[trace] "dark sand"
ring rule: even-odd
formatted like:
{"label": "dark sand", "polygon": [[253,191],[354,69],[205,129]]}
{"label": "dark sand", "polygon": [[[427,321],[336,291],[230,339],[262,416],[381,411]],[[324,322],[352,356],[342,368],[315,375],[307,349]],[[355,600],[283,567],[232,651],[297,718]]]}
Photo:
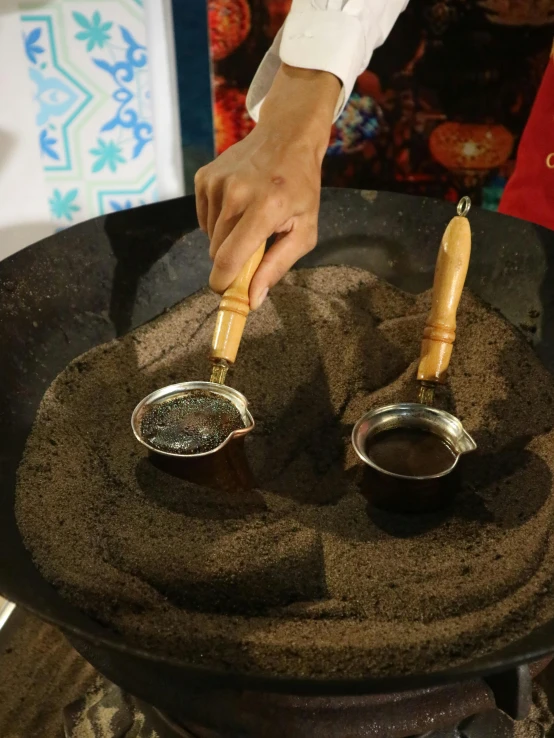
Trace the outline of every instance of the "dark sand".
{"label": "dark sand", "polygon": [[444,407],[456,413],[479,444],[479,451],[466,458],[462,488],[450,513],[410,517],[374,511],[358,491],[363,468],[349,445],[352,424],[366,410],[393,401],[415,399],[414,374],[429,296],[410,297],[357,269],[332,267],[291,273],[248,322],[238,364],[229,382],[248,397],[257,426],[245,443],[258,488],[248,493],[219,492],[178,480],[153,467],[130,431],[130,415],[137,401],[161,385],[207,376],[207,357],[217,298],[205,290],[126,337],[94,349],[72,363],[47,390],[18,475],[17,516],[24,539],[42,573],[68,599],[132,641],[201,664],[235,670],[296,675],[345,676],[418,672],[452,665],[507,644],[554,615],[554,561],[552,471],[554,464],[554,382],[522,337],[495,313],[467,294],[462,301],[449,387],[439,398]]}

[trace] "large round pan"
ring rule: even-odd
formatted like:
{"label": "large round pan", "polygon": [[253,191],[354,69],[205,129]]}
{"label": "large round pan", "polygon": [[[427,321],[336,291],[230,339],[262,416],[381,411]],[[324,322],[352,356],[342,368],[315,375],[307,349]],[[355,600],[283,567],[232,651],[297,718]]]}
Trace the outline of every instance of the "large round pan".
{"label": "large round pan", "polygon": [[[194,198],[190,197],[91,220],[36,244],[0,263],[0,480],[0,592],[47,621],[60,627],[86,658],[116,683],[163,709],[185,689],[234,688],[306,694],[353,694],[407,690],[506,670],[554,651],[554,621],[500,651],[443,672],[385,678],[317,680],[258,677],[198,668],[182,660],[145,651],[122,640],[64,601],[37,571],[23,545],[14,517],[15,475],[34,416],[45,389],[70,360],[90,348],[138,326],[206,284],[210,268],[205,237],[197,231]],[[323,192],[319,246],[301,265],[346,264],[365,267],[407,291],[418,292],[431,286],[437,246],[453,210],[449,204],[404,196],[343,190],[328,190]],[[529,310],[541,310],[542,325],[536,336],[536,347],[544,362],[554,371],[554,233],[499,215],[474,209],[471,216],[474,243],[468,286],[499,310],[515,325],[526,322]]]}

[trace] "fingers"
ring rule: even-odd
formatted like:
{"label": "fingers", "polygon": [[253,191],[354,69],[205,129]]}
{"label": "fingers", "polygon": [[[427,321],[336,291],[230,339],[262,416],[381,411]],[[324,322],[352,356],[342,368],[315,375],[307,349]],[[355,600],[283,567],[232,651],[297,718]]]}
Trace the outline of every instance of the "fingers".
{"label": "fingers", "polygon": [[254,197],[254,192],[241,181],[231,175],[226,179],[222,189],[222,196],[220,200],[218,217],[213,230],[210,236],[210,256],[214,261],[216,253],[238,223],[248,203],[252,201]]}
{"label": "fingers", "polygon": [[196,205],[199,224],[201,229],[206,232],[211,239],[222,208],[223,194],[223,182],[217,177],[210,176],[209,171],[206,171],[207,168],[202,168],[197,173],[195,177],[195,183]]}
{"label": "fingers", "polygon": [[237,224],[247,204],[254,199],[254,191],[247,187],[242,182],[232,175],[225,177],[215,176],[209,166],[199,170],[195,177],[195,189],[197,214],[200,228],[206,232],[210,239],[210,259],[214,259],[217,252]]}
{"label": "fingers", "polygon": [[216,292],[223,293],[239,273],[243,266],[259,247],[265,241],[272,235],[275,229],[275,223],[268,212],[264,212],[253,203],[244,213],[234,225],[215,254],[214,263],[210,277],[210,286]]}
{"label": "fingers", "polygon": [[207,233],[208,229],[208,202],[207,193],[205,185],[205,178],[204,169],[202,168],[196,173],[194,181],[195,185],[196,205],[197,216],[200,229]]}
{"label": "fingers", "polygon": [[313,249],[317,242],[317,226],[311,222],[301,222],[291,232],[284,235],[267,251],[252,281],[250,288],[250,307],[253,311],[259,308],[269,291],[290,269],[299,259]]}
{"label": "fingers", "polygon": [[210,257],[213,261],[218,251],[237,225],[241,217],[241,213],[227,217],[222,212],[218,219],[210,241]]}
{"label": "fingers", "polygon": [[207,232],[210,239],[212,239],[215,227],[221,212],[223,197],[223,187],[217,180],[208,184],[207,193],[208,206],[207,227]]}
{"label": "fingers", "polygon": [[210,255],[214,262],[209,284],[215,292],[223,293],[237,276],[248,260],[273,233],[280,233],[279,240],[264,257],[253,279],[250,292],[252,307],[258,308],[269,288],[276,284],[294,263],[315,245],[321,176],[318,157],[309,156],[309,146],[282,141],[281,133],[268,132],[257,126],[249,136],[226,151],[212,163],[199,170],[195,178],[197,210],[200,227],[210,236]]}

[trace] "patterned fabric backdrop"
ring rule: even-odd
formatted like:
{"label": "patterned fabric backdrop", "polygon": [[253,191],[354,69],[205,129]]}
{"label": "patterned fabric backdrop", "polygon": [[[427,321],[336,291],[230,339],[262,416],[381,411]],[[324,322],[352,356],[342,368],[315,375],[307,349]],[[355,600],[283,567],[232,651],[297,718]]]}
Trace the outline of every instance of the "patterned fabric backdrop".
{"label": "patterned fabric backdrop", "polygon": [[21,2],[23,40],[30,76],[35,91],[36,123],[52,219],[60,229],[80,220],[157,200],[145,26],[141,0],[50,0],[31,7]]}
{"label": "patterned fabric backdrop", "polygon": [[[554,34],[554,0],[411,0],[384,46],[375,52],[368,70],[361,75],[345,111],[333,129],[324,169],[325,185],[385,189],[457,200],[462,191],[487,208],[495,210],[513,166],[517,145],[549,56]],[[244,107],[246,89],[260,61],[287,14],[292,0],[208,0],[211,49],[214,66],[216,148],[219,153],[248,133],[252,126]]]}

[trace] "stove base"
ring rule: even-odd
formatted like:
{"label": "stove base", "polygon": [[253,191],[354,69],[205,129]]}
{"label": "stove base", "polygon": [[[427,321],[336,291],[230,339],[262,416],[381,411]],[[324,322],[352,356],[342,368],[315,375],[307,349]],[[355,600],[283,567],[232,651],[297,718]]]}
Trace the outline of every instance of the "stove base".
{"label": "stove base", "polygon": [[[92,690],[83,697],[64,709],[64,738],[154,738],[237,738],[238,734],[217,732],[210,729],[189,723],[186,727],[180,726],[156,709],[124,693],[120,688],[101,678]],[[398,724],[399,711],[407,709],[394,701],[398,707],[390,713],[390,726],[385,727],[381,718],[379,732],[375,732],[376,726],[373,718],[363,725],[355,717],[352,723],[353,732],[348,732],[349,738],[372,736],[380,738],[470,738],[516,738],[516,723],[498,709],[489,709],[478,713],[450,727],[426,732],[417,736],[405,732]],[[309,716],[311,724],[305,734],[326,738],[330,735],[334,735],[334,731],[328,732],[325,726],[325,715],[321,725],[318,714]],[[536,730],[530,738],[542,738],[544,732],[541,726],[536,722]],[[248,733],[249,738],[264,738],[264,729],[259,733]],[[293,737],[285,726],[282,734]],[[314,722],[320,723],[319,728],[314,729]],[[275,719],[278,724],[279,719],[276,714]]]}

